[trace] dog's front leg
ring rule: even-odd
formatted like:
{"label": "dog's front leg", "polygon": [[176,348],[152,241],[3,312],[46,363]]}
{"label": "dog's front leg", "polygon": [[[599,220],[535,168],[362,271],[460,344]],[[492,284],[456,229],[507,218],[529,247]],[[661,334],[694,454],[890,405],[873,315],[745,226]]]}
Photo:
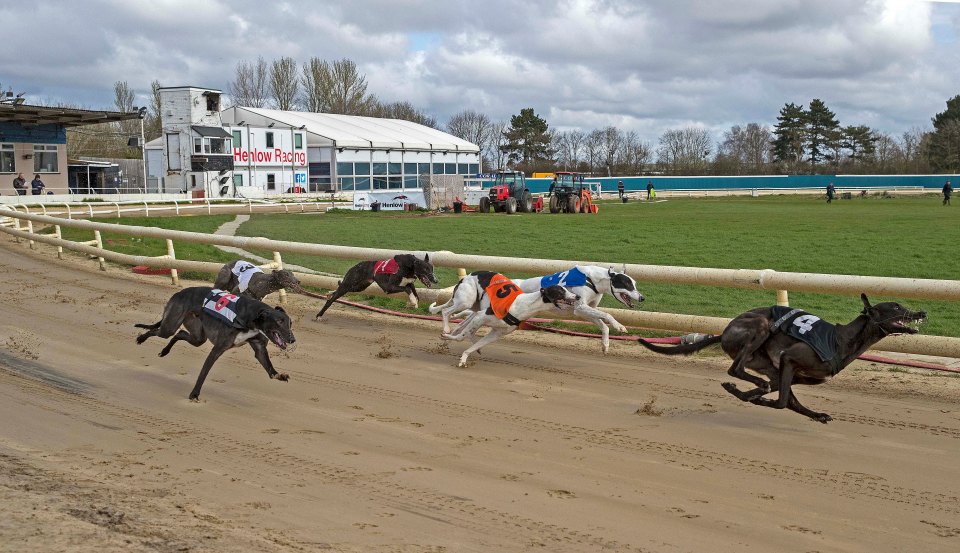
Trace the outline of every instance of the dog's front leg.
{"label": "dog's front leg", "polygon": [[497,340],[501,337],[511,332],[516,328],[511,326],[510,328],[506,329],[494,328],[482,338],[473,343],[474,344],[464,351],[459,362],[458,367],[465,367],[469,356],[473,352],[478,351],[483,347]]}
{"label": "dog's front leg", "polygon": [[205,380],[212,367],[222,354],[227,351],[231,347],[215,346],[208,355],[202,367],[196,383],[188,398],[193,401],[197,401],[200,391]]}
{"label": "dog's front leg", "polygon": [[418,308],[418,302],[419,298],[413,283],[405,285],[408,295],[409,306],[415,309]]}
{"label": "dog's front leg", "polygon": [[582,318],[587,318],[596,324],[601,330],[603,352],[607,353],[609,349],[609,326],[622,333],[626,333],[628,330],[611,315],[587,304],[581,301],[574,307],[574,314]]}
{"label": "dog's front leg", "polygon": [[260,339],[253,339],[248,342],[251,347],[254,351],[256,359],[260,362],[270,378],[282,381],[289,381],[289,375],[285,373],[279,373],[275,370],[269,357],[267,346],[267,340],[261,336]]}
{"label": "dog's front leg", "polygon": [[475,334],[483,323],[483,315],[479,313],[475,312],[465,319],[456,327],[452,333],[445,333],[441,334],[442,338],[460,341],[466,337]]}

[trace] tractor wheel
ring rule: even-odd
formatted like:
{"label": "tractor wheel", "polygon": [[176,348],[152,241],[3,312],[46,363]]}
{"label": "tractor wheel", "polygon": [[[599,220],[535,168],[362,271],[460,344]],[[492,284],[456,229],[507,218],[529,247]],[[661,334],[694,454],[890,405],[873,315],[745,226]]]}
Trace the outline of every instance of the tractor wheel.
{"label": "tractor wheel", "polygon": [[525,190],[522,195],[519,204],[519,210],[522,212],[528,213],[533,211],[533,202],[531,193],[527,190]]}
{"label": "tractor wheel", "polygon": [[511,197],[506,200],[505,210],[507,214],[512,214],[516,213],[517,207],[517,203],[516,198]]}
{"label": "tractor wheel", "polygon": [[567,198],[567,213],[578,213],[580,206],[579,198],[572,195]]}
{"label": "tractor wheel", "polygon": [[560,212],[560,204],[558,196],[554,195],[551,195],[549,201],[549,212],[555,214]]}
{"label": "tractor wheel", "polygon": [[482,213],[489,213],[490,211],[491,203],[488,197],[484,196],[480,198],[479,205],[479,211]]}

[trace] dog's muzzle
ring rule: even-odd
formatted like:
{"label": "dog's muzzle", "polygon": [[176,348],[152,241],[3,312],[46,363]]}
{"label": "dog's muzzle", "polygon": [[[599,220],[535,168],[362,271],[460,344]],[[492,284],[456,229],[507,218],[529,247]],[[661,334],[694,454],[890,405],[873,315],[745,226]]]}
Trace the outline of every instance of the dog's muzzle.
{"label": "dog's muzzle", "polygon": [[[279,331],[273,331],[270,336],[271,341],[278,347],[283,350],[286,350],[288,346],[288,341],[284,340]],[[289,344],[293,344],[296,340],[291,338]]]}
{"label": "dog's muzzle", "polygon": [[[620,302],[629,308],[634,308],[634,301],[632,297],[627,293],[623,292],[619,292],[614,295]],[[639,295],[638,302],[643,302],[645,299],[643,295]]]}
{"label": "dog's muzzle", "polygon": [[419,279],[426,287],[431,288],[433,284],[440,282],[434,276],[430,275],[431,276],[420,276]]}

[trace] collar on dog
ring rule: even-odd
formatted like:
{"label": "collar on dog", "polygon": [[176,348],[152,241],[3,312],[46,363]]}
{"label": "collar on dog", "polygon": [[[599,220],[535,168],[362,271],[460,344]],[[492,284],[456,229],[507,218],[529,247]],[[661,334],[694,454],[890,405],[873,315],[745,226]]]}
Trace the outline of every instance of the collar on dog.
{"label": "collar on dog", "polygon": [[[598,294],[600,294],[600,293],[597,288],[591,277],[587,276],[586,275],[585,284],[585,285],[591,289],[593,291]],[[611,292],[612,290],[612,280],[611,282]]]}
{"label": "collar on dog", "polygon": [[519,327],[522,321],[521,321],[514,316],[508,312],[504,316],[501,320],[506,323],[510,325]]}

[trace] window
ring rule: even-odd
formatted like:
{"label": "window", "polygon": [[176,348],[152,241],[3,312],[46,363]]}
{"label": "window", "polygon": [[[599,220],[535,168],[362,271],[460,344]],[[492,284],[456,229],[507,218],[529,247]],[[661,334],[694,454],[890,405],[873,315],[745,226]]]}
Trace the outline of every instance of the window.
{"label": "window", "polygon": [[459,165],[458,163],[457,173],[462,175],[470,173],[469,169],[469,165],[464,163],[460,163]]}
{"label": "window", "polygon": [[445,166],[445,173],[453,175],[453,174],[457,174],[456,165],[456,163],[446,163]]}
{"label": "window", "polygon": [[194,138],[194,153],[197,154],[202,154],[203,152],[202,145],[203,147],[203,139],[201,138]]}
{"label": "window", "polygon": [[300,133],[295,133],[294,136],[294,148],[300,150],[298,149],[303,149],[303,135]]}
{"label": "window", "polygon": [[468,174],[475,174],[479,173],[479,164],[475,163],[471,163],[473,164],[469,164],[469,169]]}
{"label": "window", "polygon": [[244,186],[243,183],[243,175],[241,174],[236,174],[236,172],[233,176],[233,181],[234,187],[240,187]]}
{"label": "window", "polygon": [[206,107],[208,112],[216,112],[220,110],[220,95],[212,92],[207,91],[202,94],[206,97]]}
{"label": "window", "polygon": [[276,190],[276,178],[275,174],[269,173],[267,175],[267,190]]}
{"label": "window", "polygon": [[354,177],[345,177],[339,179],[340,183],[340,190],[345,191],[350,191],[354,190]]}
{"label": "window", "polygon": [[411,176],[404,176],[404,188],[419,188],[419,177],[415,175]]}
{"label": "window", "polygon": [[407,175],[413,175],[417,174],[417,163],[404,163],[403,171]]}
{"label": "window", "polygon": [[386,189],[388,188],[388,180],[386,176],[379,176],[373,178],[373,189],[377,190]]}
{"label": "window", "polygon": [[430,174],[430,164],[428,163],[419,163],[417,173],[419,174],[423,174],[425,175]]}
{"label": "window", "polygon": [[205,153],[216,154],[223,154],[227,153],[226,148],[227,140],[220,138],[209,138],[205,140]]}
{"label": "window", "polygon": [[241,136],[242,138],[241,131],[239,130],[233,130],[232,133],[233,139],[233,143],[235,147],[241,147],[242,143]]}
{"label": "window", "polygon": [[372,164],[373,171],[372,175],[387,175],[387,163],[376,162]]}
{"label": "window", "polygon": [[370,177],[366,176],[367,177],[355,177],[355,190],[370,190],[371,186]]}
{"label": "window", "polygon": [[432,173],[440,175],[440,174],[444,174],[444,164],[442,163],[433,163],[433,169]]}
{"label": "window", "polygon": [[388,163],[389,175],[400,175],[401,173],[402,163]]}
{"label": "window", "polygon": [[346,176],[354,174],[354,168],[353,163],[347,162],[337,162],[337,174]]}
{"label": "window", "polygon": [[398,176],[388,176],[389,182],[389,189],[398,189],[402,188],[403,184],[402,177]]}
{"label": "window", "polygon": [[355,168],[354,175],[370,175],[370,169],[371,171],[370,163],[364,162],[355,162]]}
{"label": "window", "polygon": [[274,146],[274,133],[272,132],[266,132],[266,147],[269,148],[273,148]]}
{"label": "window", "polygon": [[34,145],[34,173],[53,173],[58,172],[59,168],[58,159],[58,150],[56,145]]}
{"label": "window", "polygon": [[15,159],[14,144],[0,144],[0,172],[12,173],[15,172],[15,165],[16,167]]}

